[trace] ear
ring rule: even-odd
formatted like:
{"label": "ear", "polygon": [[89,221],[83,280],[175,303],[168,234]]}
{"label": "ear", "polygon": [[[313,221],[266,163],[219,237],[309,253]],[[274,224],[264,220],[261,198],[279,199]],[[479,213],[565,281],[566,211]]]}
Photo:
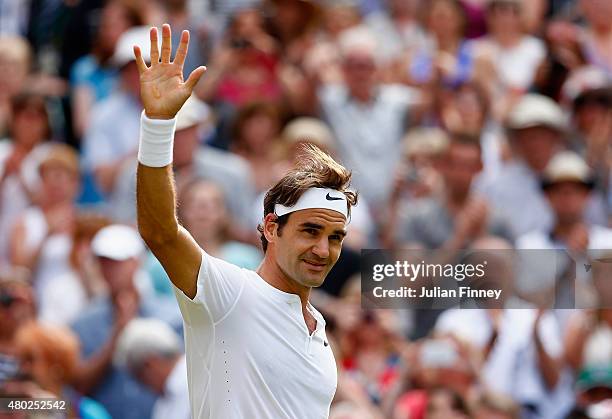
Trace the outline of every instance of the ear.
{"label": "ear", "polygon": [[277,225],[276,221],[277,217],[274,213],[270,213],[265,216],[263,223],[263,232],[264,236],[269,243],[274,243],[277,236],[278,223]]}

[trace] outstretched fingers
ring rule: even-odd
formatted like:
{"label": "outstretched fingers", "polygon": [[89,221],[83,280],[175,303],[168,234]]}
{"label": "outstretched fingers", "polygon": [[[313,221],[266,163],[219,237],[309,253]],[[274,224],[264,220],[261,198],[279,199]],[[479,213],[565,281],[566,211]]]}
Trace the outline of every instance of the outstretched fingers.
{"label": "outstretched fingers", "polygon": [[170,25],[164,24],[162,27],[162,35],[161,58],[161,63],[170,63],[171,51],[172,47],[171,44],[171,30]]}
{"label": "outstretched fingers", "polygon": [[189,38],[189,31],[184,30],[181,35],[181,39],[175,56],[174,63],[182,67],[183,67],[186,57],[188,50]]}
{"label": "outstretched fingers", "polygon": [[142,74],[147,68],[147,67],[142,56],[142,54],[141,50],[139,46],[135,45],[133,48],[134,53],[135,57],[135,62],[136,62],[139,73],[140,74]]}
{"label": "outstretched fingers", "polygon": [[207,69],[205,66],[199,66],[199,67],[192,71],[188,78],[184,84],[190,92],[192,92],[198,82]]}
{"label": "outstretched fingers", "polygon": [[151,66],[155,66],[159,63],[159,59],[158,36],[158,31],[156,27],[152,27],[150,31],[150,50],[151,62]]}

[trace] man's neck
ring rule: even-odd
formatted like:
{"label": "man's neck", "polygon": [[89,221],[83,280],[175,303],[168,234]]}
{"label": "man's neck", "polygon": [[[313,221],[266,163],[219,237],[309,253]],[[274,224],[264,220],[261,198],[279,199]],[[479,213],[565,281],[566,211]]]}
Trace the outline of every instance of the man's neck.
{"label": "man's neck", "polygon": [[297,295],[301,301],[302,308],[305,309],[309,299],[311,288],[301,285],[284,273],[275,261],[267,255],[258,269],[257,272],[268,284],[284,292]]}

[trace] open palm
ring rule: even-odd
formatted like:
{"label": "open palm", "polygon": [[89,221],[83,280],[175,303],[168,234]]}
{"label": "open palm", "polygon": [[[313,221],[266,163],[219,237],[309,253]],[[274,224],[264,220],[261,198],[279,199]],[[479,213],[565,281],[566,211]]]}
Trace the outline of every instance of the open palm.
{"label": "open palm", "polygon": [[141,98],[146,114],[149,118],[162,119],[170,119],[174,117],[190,95],[206,68],[201,66],[193,70],[186,81],[183,80],[183,66],[187,54],[189,41],[189,31],[183,31],[174,61],[170,61],[172,49],[171,42],[171,27],[165,23],[162,27],[162,34],[161,57],[158,47],[158,35],[157,28],[153,27],[150,32],[151,50],[151,65],[147,66],[143,59],[141,50],[139,46],[134,46],[134,52],[140,76]]}

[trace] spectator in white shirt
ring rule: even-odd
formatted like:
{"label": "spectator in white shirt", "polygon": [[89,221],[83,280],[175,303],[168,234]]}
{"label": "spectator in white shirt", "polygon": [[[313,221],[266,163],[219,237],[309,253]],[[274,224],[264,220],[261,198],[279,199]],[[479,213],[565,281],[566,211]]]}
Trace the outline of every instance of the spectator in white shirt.
{"label": "spectator in white shirt", "polygon": [[158,397],[153,408],[152,419],[165,419],[171,417],[177,419],[187,419],[191,418],[187,380],[187,371],[185,359],[181,347],[180,338],[166,323],[156,319],[141,319],[134,319],[127,325],[119,338],[117,347],[114,357],[114,361],[121,366],[126,366],[138,380],[151,389]]}

